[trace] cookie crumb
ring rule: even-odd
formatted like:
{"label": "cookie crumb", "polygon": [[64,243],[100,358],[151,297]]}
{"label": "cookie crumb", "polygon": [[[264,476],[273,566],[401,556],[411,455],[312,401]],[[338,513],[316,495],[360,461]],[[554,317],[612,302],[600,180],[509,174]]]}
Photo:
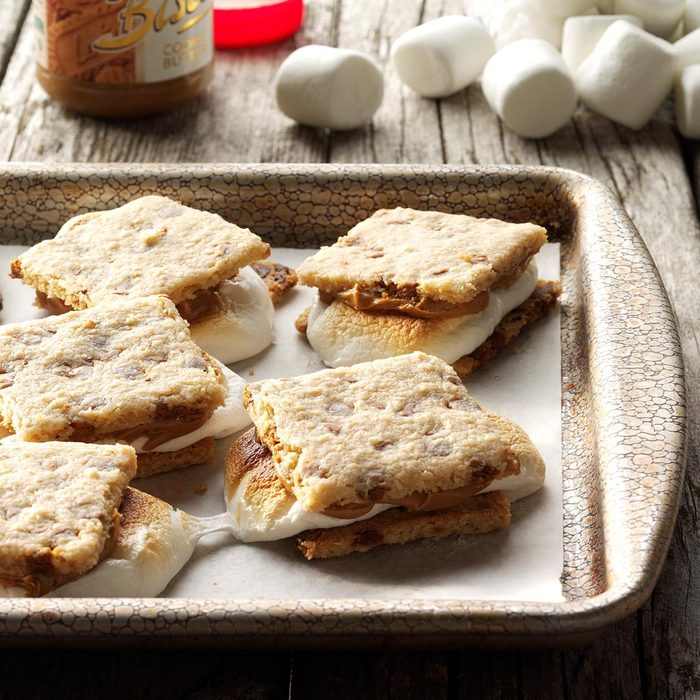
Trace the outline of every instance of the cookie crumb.
{"label": "cookie crumb", "polygon": [[255,371],[253,368],[249,368],[247,372],[248,374],[248,376],[253,376],[255,375]]}
{"label": "cookie crumb", "polygon": [[195,487],[194,492],[195,495],[202,495],[206,493],[208,489],[208,485],[204,483],[202,483]]}

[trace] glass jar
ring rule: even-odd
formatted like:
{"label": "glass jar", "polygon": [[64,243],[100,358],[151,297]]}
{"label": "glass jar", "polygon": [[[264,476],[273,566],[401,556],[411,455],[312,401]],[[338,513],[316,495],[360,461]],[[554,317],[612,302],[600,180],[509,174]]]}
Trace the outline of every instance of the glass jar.
{"label": "glass jar", "polygon": [[210,83],[213,72],[213,23],[212,0],[32,0],[36,34],[37,79],[50,96],[72,110],[99,117],[136,117],[152,115],[173,109],[201,94]]}

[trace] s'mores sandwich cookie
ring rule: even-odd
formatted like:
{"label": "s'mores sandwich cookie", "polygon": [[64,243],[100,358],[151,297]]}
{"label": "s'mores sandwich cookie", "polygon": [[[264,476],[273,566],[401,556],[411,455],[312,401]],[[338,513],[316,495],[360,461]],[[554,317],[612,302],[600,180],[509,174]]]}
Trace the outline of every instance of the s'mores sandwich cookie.
{"label": "s'mores sandwich cookie", "polygon": [[[222,362],[229,363],[253,356],[268,346],[274,339],[274,310],[267,285],[249,265],[269,256],[270,247],[255,234],[226,221],[218,215],[194,209],[165,197],[152,195],[136,199],[116,209],[79,215],[68,221],[53,239],[37,244],[11,263],[11,275],[35,288],[39,303],[55,313],[71,309],[86,309],[113,298],[165,295],[176,304],[180,313],[190,324],[193,337],[204,349]],[[277,277],[292,285],[296,278],[278,271]]]}
{"label": "s'mores sandwich cookie", "polygon": [[559,282],[540,281],[534,256],[547,241],[546,230],[538,225],[507,223],[499,220],[400,208],[379,211],[353,228],[346,236],[307,259],[298,270],[299,283],[319,289],[313,305],[295,324],[327,366],[337,367],[419,351],[437,356],[453,366],[462,377],[468,374],[492,356],[528,326],[555,306],[560,292]]}
{"label": "s'mores sandwich cookie", "polygon": [[54,442],[42,443],[15,442],[0,445],[0,597],[64,596],[103,597],[145,597],[158,595],[191,557],[196,539],[191,521],[195,519],[152,496],[127,486],[136,471],[136,453],[128,446]]}
{"label": "s'mores sandwich cookie", "polygon": [[0,327],[0,424],[13,433],[3,441],[69,441],[95,443],[121,443],[133,445],[138,454],[138,476],[145,476],[207,461],[213,456],[214,440],[234,433],[251,422],[242,404],[243,380],[205,352],[192,340],[187,324],[178,313],[174,304],[163,295],[104,302],[89,309]]}
{"label": "s'mores sandwich cookie", "polygon": [[245,402],[256,426],[234,442],[227,457],[225,481],[227,504],[237,538],[249,542],[297,537],[298,546],[308,559],[332,557],[371,549],[379,545],[457,534],[477,534],[510,526],[510,499],[525,497],[543,486],[545,467],[541,456],[524,431],[510,421],[483,408],[469,394],[454,370],[436,357],[415,353],[292,378],[262,381],[246,386]]}

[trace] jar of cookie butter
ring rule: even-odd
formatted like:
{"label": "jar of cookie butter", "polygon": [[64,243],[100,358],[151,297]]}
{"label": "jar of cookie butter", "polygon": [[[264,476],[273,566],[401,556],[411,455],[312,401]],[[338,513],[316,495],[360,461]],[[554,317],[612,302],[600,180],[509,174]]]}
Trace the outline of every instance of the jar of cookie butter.
{"label": "jar of cookie butter", "polygon": [[148,116],[173,109],[201,94],[209,84],[213,70],[213,23],[212,0],[33,0],[34,21],[36,29],[36,56],[38,81],[49,95],[70,109],[94,116],[119,118]]}

